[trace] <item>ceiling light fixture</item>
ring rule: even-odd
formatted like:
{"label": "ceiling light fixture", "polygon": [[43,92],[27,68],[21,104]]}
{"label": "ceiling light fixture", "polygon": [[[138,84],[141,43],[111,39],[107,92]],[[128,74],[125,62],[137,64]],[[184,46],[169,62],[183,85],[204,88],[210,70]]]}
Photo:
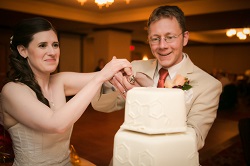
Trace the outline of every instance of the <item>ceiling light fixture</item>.
{"label": "ceiling light fixture", "polygon": [[[109,7],[114,1],[115,0],[95,0],[95,3],[99,6],[100,10],[103,6]],[[85,5],[83,4],[88,0],[77,0],[81,5]],[[127,5],[128,3],[129,5],[130,0],[125,0]]]}
{"label": "ceiling light fixture", "polygon": [[250,35],[250,28],[242,28],[240,29],[231,29],[227,30],[226,35],[229,37],[231,37],[235,35],[241,40],[245,40],[247,37],[247,35]]}
{"label": "ceiling light fixture", "polygon": [[88,0],[77,0],[81,5],[85,5],[83,4]]}
{"label": "ceiling light fixture", "polygon": [[99,6],[100,10],[103,6],[109,7],[114,1],[115,0],[95,0],[95,3]]}

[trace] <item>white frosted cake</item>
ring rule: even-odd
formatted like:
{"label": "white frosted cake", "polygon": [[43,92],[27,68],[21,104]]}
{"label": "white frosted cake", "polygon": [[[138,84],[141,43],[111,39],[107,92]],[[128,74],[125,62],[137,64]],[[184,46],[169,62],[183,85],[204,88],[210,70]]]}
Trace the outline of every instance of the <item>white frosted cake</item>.
{"label": "white frosted cake", "polygon": [[186,132],[181,133],[165,134],[158,134],[152,135],[126,130],[121,129],[116,133],[114,141],[113,164],[115,166],[137,166],[141,165],[146,166],[199,166],[199,155],[198,155],[196,139],[195,132],[192,128],[188,128]]}
{"label": "white frosted cake", "polygon": [[138,87],[132,89],[128,91],[126,99],[125,112],[125,119],[123,124],[121,128],[139,132],[151,134],[172,133],[179,132],[185,132],[187,127],[186,122],[186,112],[184,94],[183,90],[179,89],[171,88],[165,88],[143,87]]}

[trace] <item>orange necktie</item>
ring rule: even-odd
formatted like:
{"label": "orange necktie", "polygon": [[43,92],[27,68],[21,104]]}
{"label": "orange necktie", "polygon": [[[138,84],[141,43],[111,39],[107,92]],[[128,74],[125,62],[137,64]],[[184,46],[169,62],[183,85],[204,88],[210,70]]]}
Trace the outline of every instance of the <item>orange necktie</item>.
{"label": "orange necktie", "polygon": [[164,86],[165,80],[168,75],[169,74],[167,70],[163,68],[162,67],[159,71],[159,79],[158,83],[157,88],[164,88]]}

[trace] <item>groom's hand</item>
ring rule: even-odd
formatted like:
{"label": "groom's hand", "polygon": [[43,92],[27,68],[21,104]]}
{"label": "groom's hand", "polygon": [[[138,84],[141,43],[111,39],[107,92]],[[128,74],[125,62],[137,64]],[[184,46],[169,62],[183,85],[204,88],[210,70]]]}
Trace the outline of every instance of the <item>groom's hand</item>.
{"label": "groom's hand", "polygon": [[[124,70],[119,72],[114,75],[114,76],[110,81],[122,95],[125,99],[126,95],[126,92],[134,87],[136,87],[140,86],[135,80],[134,75],[133,77],[131,68],[125,68]],[[134,79],[132,83],[130,78],[133,78]]]}

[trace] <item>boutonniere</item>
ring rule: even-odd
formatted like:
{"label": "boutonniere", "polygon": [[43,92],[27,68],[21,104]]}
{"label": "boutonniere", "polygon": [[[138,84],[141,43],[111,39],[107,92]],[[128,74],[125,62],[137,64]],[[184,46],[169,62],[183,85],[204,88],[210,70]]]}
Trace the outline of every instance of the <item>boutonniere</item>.
{"label": "boutonniere", "polygon": [[177,74],[179,75],[176,75],[175,79],[170,81],[166,81],[164,85],[166,89],[167,88],[178,88],[184,90],[188,90],[193,87],[188,83],[190,83],[189,79],[186,77],[182,77],[184,76]]}

